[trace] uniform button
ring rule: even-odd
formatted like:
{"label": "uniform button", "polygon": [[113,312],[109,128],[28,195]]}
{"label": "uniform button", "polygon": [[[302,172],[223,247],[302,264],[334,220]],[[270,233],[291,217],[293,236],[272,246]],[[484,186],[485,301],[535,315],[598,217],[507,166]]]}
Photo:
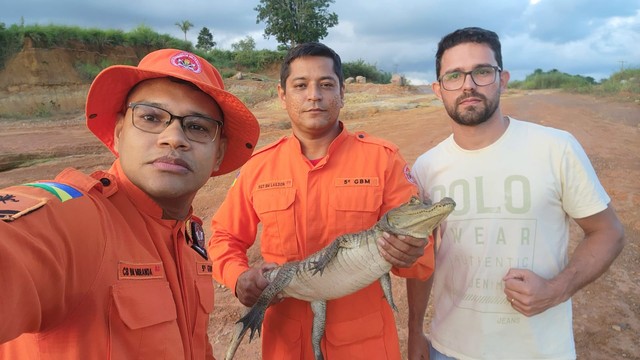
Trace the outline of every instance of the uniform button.
{"label": "uniform button", "polygon": [[100,181],[101,182],[103,186],[108,186],[112,183],[111,182],[108,178],[101,178]]}

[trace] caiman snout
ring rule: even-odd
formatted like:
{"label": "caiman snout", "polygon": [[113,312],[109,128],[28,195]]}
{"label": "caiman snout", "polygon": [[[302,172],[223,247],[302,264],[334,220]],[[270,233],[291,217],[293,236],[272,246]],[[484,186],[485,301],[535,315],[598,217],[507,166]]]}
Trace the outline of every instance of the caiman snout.
{"label": "caiman snout", "polygon": [[423,202],[418,198],[414,196],[406,203],[389,211],[380,219],[379,224],[385,230],[395,234],[411,236],[417,238],[425,238],[453,211],[456,205],[453,199],[446,197],[434,204],[430,204]]}

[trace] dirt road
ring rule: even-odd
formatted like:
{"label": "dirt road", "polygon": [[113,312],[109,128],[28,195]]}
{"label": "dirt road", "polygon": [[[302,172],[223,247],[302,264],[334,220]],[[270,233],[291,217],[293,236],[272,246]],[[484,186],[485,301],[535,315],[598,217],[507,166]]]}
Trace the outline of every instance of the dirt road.
{"label": "dirt road", "polygon": [[[555,92],[509,92],[503,97],[502,106],[505,113],[517,118],[567,130],[573,133],[584,146],[624,225],[629,243],[609,271],[574,297],[574,327],[579,359],[640,359],[640,210],[640,104]],[[39,120],[0,120],[0,166],[20,157],[37,157],[32,166],[1,172],[0,187],[36,179],[50,178],[64,167],[73,166],[87,172],[110,165],[112,157],[84,128],[82,113],[65,116],[65,121]],[[406,160],[411,164],[417,156],[450,134],[445,111],[432,95],[418,92],[400,91],[390,86],[375,86],[355,85],[348,88],[347,101],[342,117],[349,130],[363,130],[388,139],[399,145]],[[240,313],[240,305],[225,287],[216,286],[216,307],[212,316],[211,333],[215,356],[222,359],[232,328]],[[287,117],[274,100],[256,105],[253,109],[260,120],[262,129],[260,146],[290,132],[286,129]],[[212,178],[196,199],[195,209],[207,222],[218,207],[234,175]],[[394,294],[400,310],[396,317],[403,350],[406,337],[405,327],[407,316],[403,279],[394,278]],[[259,340],[247,345],[246,339],[237,353],[237,359],[259,359]],[[581,236],[575,226],[572,235],[572,248]],[[249,256],[257,261],[257,253],[253,248]]]}

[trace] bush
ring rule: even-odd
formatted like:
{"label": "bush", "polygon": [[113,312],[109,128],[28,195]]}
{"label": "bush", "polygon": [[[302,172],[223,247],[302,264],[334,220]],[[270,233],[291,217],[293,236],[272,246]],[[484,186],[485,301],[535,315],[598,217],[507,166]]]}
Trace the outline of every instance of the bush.
{"label": "bush", "polygon": [[628,93],[640,94],[640,68],[629,68],[613,74],[609,79],[604,80],[600,86],[603,93],[619,93],[623,92]]}
{"label": "bush", "polygon": [[[213,50],[207,51],[196,50],[195,53],[204,58],[215,66],[218,70],[223,71],[220,69],[226,68],[230,68],[234,69],[235,67],[234,53],[228,50],[217,49],[215,47]],[[236,73],[234,72],[232,75]]]}
{"label": "bush", "polygon": [[540,69],[536,69],[533,74],[528,75],[524,81],[513,81],[509,83],[509,88],[520,89],[545,89],[556,88],[579,93],[604,95],[635,94],[640,94],[640,68],[631,68],[612,74],[609,79],[604,79],[598,85],[592,77],[585,77],[578,75],[571,75],[562,73],[555,69],[548,72],[544,72]]}
{"label": "bush", "polygon": [[530,90],[533,89],[566,89],[568,90],[585,88],[595,84],[595,80],[590,77],[585,77],[578,75],[571,75],[561,72],[556,69],[546,72],[544,72],[540,69],[536,69],[533,74],[528,75],[524,81],[515,81],[510,83],[510,87]]}
{"label": "bush", "polygon": [[[81,63],[76,64],[75,68],[78,73],[83,80],[87,82],[91,82],[102,70],[112,65],[116,65],[114,63],[106,59],[102,59],[99,64]],[[136,65],[134,64],[127,64],[117,63],[120,65]]]}
{"label": "bush", "polygon": [[20,26],[16,25],[12,25],[7,30],[4,23],[0,23],[0,69],[2,69],[7,60],[12,56],[20,51],[23,45],[24,39],[24,35],[22,30]]}
{"label": "bush", "polygon": [[140,48],[146,48],[152,50],[164,48],[173,48],[188,51],[193,51],[193,46],[190,42],[174,38],[166,34],[162,35],[157,33],[151,28],[145,25],[140,25],[125,35],[125,45]]}
{"label": "bush", "polygon": [[392,75],[391,73],[378,70],[376,66],[366,63],[361,59],[351,62],[343,63],[343,71],[345,78],[351,77],[362,76],[366,77],[367,81],[380,84],[385,84],[390,83]]}
{"label": "bush", "polygon": [[284,58],[286,52],[267,50],[258,50],[256,51],[244,51],[236,52],[235,58],[237,67],[243,68],[251,72],[258,72],[272,64],[281,62]]}
{"label": "bush", "polygon": [[108,47],[119,46],[125,44],[126,40],[126,35],[123,31],[119,30],[107,30],[105,31],[97,29],[89,29],[81,33],[82,42],[89,45],[90,47],[102,50]]}
{"label": "bush", "polygon": [[[102,52],[108,47],[125,46],[133,48],[139,58],[154,50],[164,48],[174,48],[196,53],[209,61],[226,74],[234,73],[238,70],[253,72],[259,72],[283,60],[286,51],[255,50],[255,41],[249,37],[235,45],[233,51],[228,50],[212,49],[208,51],[194,48],[190,42],[175,38],[165,34],[159,34],[150,27],[143,24],[126,33],[120,30],[104,30],[92,28],[82,28],[74,26],[48,25],[12,25],[7,29],[4,23],[0,23],[0,69],[4,68],[4,63],[12,56],[22,49],[25,37],[29,37],[36,48],[68,47],[85,46],[90,49]],[[84,79],[91,80],[105,67],[111,65],[103,62],[99,64],[77,64],[76,68]],[[374,75],[367,73],[368,79],[376,79]]]}

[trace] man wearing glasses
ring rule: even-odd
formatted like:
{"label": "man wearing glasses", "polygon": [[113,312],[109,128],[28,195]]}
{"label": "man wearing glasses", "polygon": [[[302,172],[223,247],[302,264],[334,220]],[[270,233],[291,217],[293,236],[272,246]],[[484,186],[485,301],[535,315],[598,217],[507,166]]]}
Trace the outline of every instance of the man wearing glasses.
{"label": "man wearing glasses", "polygon": [[200,219],[194,216],[191,204],[198,190],[212,177],[230,172],[242,166],[250,157],[259,135],[258,121],[239,99],[225,91],[221,76],[216,69],[202,58],[181,50],[165,49],[150,53],[136,66],[112,66],[100,73],[91,85],[86,104],[87,126],[117,157],[109,170],[86,175],[74,169],[66,169],[53,180],[28,183],[0,190],[0,301],[0,359],[214,359],[207,333],[209,315],[213,309],[212,264],[207,253]]}
{"label": "man wearing glasses", "polygon": [[[624,246],[623,229],[583,149],[570,133],[503,116],[499,107],[500,94],[506,90],[509,73],[503,69],[500,41],[494,32],[478,28],[464,28],[447,35],[440,41],[436,55],[438,81],[432,85],[451,119],[452,135],[417,159],[411,171],[423,197],[437,201],[446,196],[452,197],[458,205],[445,222],[436,241],[436,270],[428,282],[408,279],[409,315],[409,358],[454,359],[572,359],[576,357],[572,328],[571,296],[605,272]],[[568,249],[570,217],[584,230],[584,238],[569,257]],[[428,341],[422,330],[425,311],[431,292],[434,312]]]}

